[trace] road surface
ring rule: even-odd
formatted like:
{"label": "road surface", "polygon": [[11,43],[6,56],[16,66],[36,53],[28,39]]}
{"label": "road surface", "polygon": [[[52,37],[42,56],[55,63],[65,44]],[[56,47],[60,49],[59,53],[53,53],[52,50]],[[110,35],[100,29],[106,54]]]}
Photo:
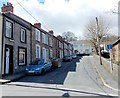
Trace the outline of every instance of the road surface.
{"label": "road surface", "polygon": [[[118,96],[117,85],[117,81],[116,81],[112,78],[108,72],[98,67],[98,61],[94,61],[96,60],[92,57],[94,56],[86,56],[81,59],[79,57],[70,62],[63,62],[61,68],[56,68],[42,76],[41,75],[37,76],[27,76],[23,78],[18,81],[9,83],[4,85],[1,85],[2,89],[2,96],[98,96],[107,97]],[[105,82],[106,80],[107,82],[107,83],[110,87],[105,86],[102,79],[103,77]],[[99,73],[102,72],[102,78],[101,77]],[[112,83],[114,83],[112,86],[112,88],[110,88]],[[98,71],[97,69],[99,69],[99,72]],[[109,82],[111,83],[108,83]]]}

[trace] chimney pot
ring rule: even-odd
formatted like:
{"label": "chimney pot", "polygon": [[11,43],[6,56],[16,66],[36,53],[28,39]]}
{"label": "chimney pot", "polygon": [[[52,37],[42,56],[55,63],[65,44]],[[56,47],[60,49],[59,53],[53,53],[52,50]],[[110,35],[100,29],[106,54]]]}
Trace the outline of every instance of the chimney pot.
{"label": "chimney pot", "polygon": [[49,33],[53,35],[54,34],[53,30],[50,30]]}
{"label": "chimney pot", "polygon": [[39,29],[41,28],[41,23],[35,23],[34,26]]}
{"label": "chimney pot", "polygon": [[2,9],[1,7],[2,12],[12,12],[13,14],[13,10],[14,8],[11,3],[7,2],[7,5],[3,4]]}

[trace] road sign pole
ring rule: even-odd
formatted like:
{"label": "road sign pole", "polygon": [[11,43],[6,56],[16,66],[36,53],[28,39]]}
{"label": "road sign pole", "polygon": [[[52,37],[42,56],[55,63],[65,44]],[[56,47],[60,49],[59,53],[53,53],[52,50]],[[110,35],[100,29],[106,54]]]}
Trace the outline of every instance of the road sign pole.
{"label": "road sign pole", "polygon": [[112,58],[112,49],[109,50],[110,56],[110,64],[111,74],[113,70]]}

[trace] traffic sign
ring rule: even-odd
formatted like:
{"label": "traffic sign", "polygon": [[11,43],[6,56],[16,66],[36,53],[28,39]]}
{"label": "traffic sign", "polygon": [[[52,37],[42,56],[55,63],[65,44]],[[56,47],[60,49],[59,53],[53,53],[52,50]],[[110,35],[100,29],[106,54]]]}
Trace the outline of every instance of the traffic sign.
{"label": "traffic sign", "polygon": [[112,44],[108,44],[107,47],[107,49],[112,49]]}

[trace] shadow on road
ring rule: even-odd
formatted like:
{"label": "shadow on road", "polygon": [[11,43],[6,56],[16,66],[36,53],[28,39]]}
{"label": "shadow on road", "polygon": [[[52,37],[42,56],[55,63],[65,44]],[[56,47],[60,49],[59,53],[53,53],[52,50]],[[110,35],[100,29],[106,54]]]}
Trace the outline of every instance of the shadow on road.
{"label": "shadow on road", "polygon": [[43,75],[36,75],[26,76],[23,78],[17,81],[18,82],[26,82],[39,83],[54,84],[61,84],[61,86],[64,82],[64,80],[65,80],[68,73],[68,72],[72,71],[75,72],[76,70],[76,63],[80,61],[79,60],[81,57],[78,56],[77,59],[74,59],[70,62],[63,62],[61,67],[59,68],[54,68],[50,71],[46,73],[46,74],[42,76]]}

